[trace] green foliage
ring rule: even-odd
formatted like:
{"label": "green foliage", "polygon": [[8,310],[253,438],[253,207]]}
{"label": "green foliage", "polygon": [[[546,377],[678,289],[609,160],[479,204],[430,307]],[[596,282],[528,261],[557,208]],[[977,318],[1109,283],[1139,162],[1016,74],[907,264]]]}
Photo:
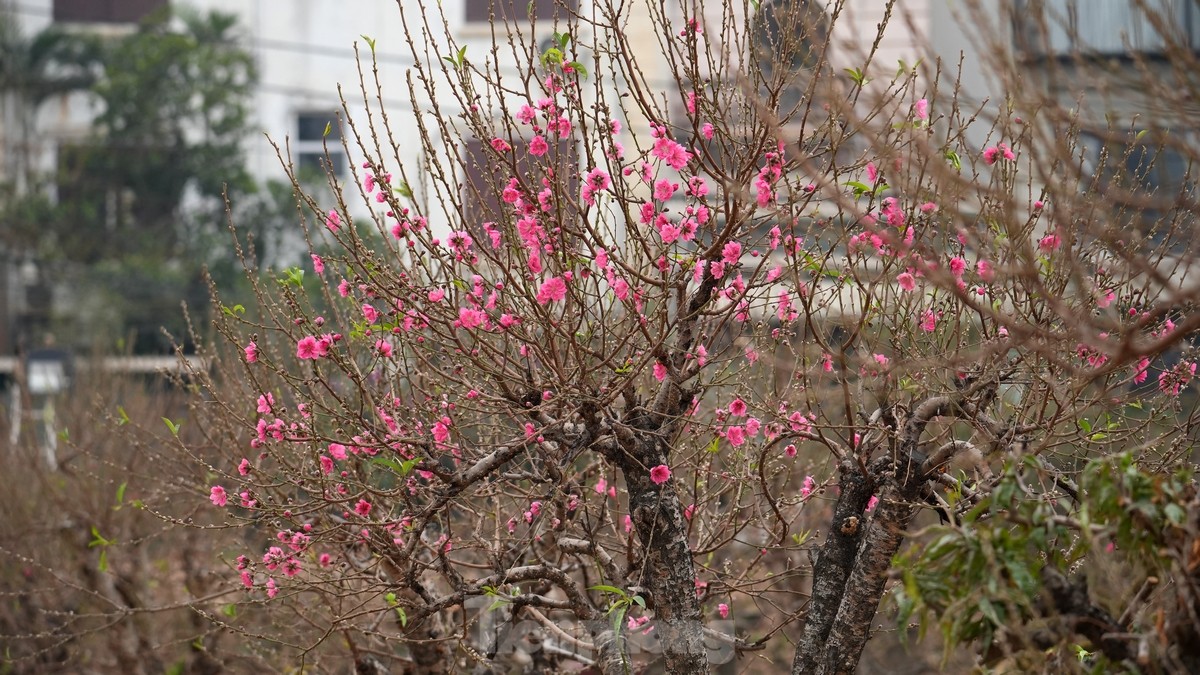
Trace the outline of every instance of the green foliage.
{"label": "green foliage", "polygon": [[[922,636],[936,620],[944,639],[947,655],[957,644],[977,642],[985,653],[1002,632],[1012,635],[1036,629],[1045,616],[1043,569],[1051,566],[1065,577],[1098,556],[1128,561],[1147,573],[1169,577],[1177,553],[1168,545],[1186,531],[1186,505],[1194,494],[1192,468],[1185,466],[1174,473],[1150,472],[1138,466],[1132,453],[1093,459],[1084,468],[1079,486],[1080,503],[1073,505],[1063,494],[1034,496],[1027,486],[1038,479],[1039,465],[1034,457],[1019,465],[1009,465],[990,495],[967,513],[959,527],[939,527],[925,543],[897,556],[902,580],[893,593],[901,627],[916,619]],[[1115,589],[1132,596],[1134,589]]]}

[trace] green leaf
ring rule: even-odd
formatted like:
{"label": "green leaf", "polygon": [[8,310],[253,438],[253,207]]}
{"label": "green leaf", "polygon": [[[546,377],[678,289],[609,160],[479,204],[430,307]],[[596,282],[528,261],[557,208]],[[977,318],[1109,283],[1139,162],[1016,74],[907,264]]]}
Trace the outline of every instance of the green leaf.
{"label": "green leaf", "polygon": [[403,607],[395,606],[395,611],[401,624],[402,628],[406,628],[407,624],[407,616],[405,611]]}
{"label": "green leaf", "polygon": [[229,618],[236,618],[237,612],[236,605],[232,603],[223,606],[221,611],[223,615]]}
{"label": "green leaf", "polygon": [[639,595],[635,595],[630,598],[632,602],[640,606],[644,609],[646,608],[646,604],[645,599]]}
{"label": "green leaf", "polygon": [[89,548],[93,548],[98,546],[102,547],[106,547],[114,543],[112,540],[108,540],[101,535],[96,527],[92,525],[91,529],[91,533],[94,539],[88,545]]}
{"label": "green leaf", "polygon": [[571,40],[571,36],[569,32],[565,32],[561,33],[556,33],[554,37],[555,37],[555,41],[559,44],[560,48],[564,50],[566,49]]}
{"label": "green leaf", "polygon": [[411,199],[413,196],[413,192],[408,184],[404,181],[400,181],[398,185],[393,190],[402,197]]}
{"label": "green leaf", "polygon": [[948,160],[956,171],[961,171],[962,166],[960,156],[953,150],[947,149],[942,155]]}
{"label": "green leaf", "polygon": [[844,70],[855,83],[860,87],[861,87],[872,80],[866,77],[864,72],[857,68],[846,68]]}
{"label": "green leaf", "polygon": [[375,40],[364,34],[360,36],[369,47],[372,54],[374,54],[376,50],[376,44]]}
{"label": "green leaf", "polygon": [[119,419],[117,423],[118,426],[123,426],[131,421],[127,413],[122,406],[118,405],[117,408]]}
{"label": "green leaf", "polygon": [[586,67],[581,63],[577,61],[572,61],[567,65],[584,79],[588,79],[589,73]]}
{"label": "green leaf", "polygon": [[125,492],[127,487],[127,482],[122,482],[119,486],[116,493],[116,504],[119,505],[123,504]]}
{"label": "green leaf", "polygon": [[180,424],[175,423],[167,417],[163,417],[162,419],[172,434],[172,435],[177,437],[179,433]]}
{"label": "green leaf", "polygon": [[719,437],[714,437],[710,442],[706,448],[707,453],[715,454],[719,452]]}
{"label": "green leaf", "polygon": [[332,129],[331,122],[327,121],[322,136],[327,137],[331,133]]}
{"label": "green leaf", "polygon": [[110,570],[109,564],[107,558],[107,549],[102,549],[100,553],[98,564],[98,570],[102,573],[106,573]]}
{"label": "green leaf", "polygon": [[596,585],[588,588],[588,590],[595,590],[615,594],[623,598],[627,597],[627,593],[623,589],[608,585]]}

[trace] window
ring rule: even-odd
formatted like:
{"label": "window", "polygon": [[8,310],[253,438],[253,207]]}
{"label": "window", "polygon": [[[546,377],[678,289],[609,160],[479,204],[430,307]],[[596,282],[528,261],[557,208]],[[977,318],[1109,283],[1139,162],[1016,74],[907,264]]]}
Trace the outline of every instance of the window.
{"label": "window", "polygon": [[60,22],[87,23],[137,23],[155,11],[165,8],[168,4],[168,0],[53,0],[53,20]]}
{"label": "window", "polygon": [[[1183,202],[1196,199],[1200,170],[1181,148],[1194,142],[1194,137],[1185,132],[1148,131],[1121,138],[1108,134],[1084,132],[1080,136],[1080,144],[1084,150],[1085,167],[1095,188],[1116,196],[1117,218],[1147,234],[1152,242],[1161,243],[1168,240],[1172,249],[1181,245],[1194,246],[1191,241],[1195,215],[1183,206]],[[1120,194],[1129,194],[1129,200],[1121,200]],[[1112,186],[1118,191],[1107,191]]]}
{"label": "window", "polygon": [[[1101,55],[1124,55],[1134,52],[1148,55],[1161,54],[1170,42],[1177,42],[1193,50],[1200,50],[1200,4],[1193,0],[1019,0],[1014,7],[1014,41],[1018,51],[1033,57],[1065,57],[1079,52]],[[1147,13],[1160,13],[1175,32],[1169,40],[1157,31]]]}
{"label": "window", "polygon": [[566,19],[578,6],[578,0],[498,0],[465,0],[465,18],[468,23],[489,23],[493,14],[497,21],[504,21],[507,16],[517,22],[525,22],[531,18],[537,21],[552,21],[557,14],[560,19]]}
{"label": "window", "polygon": [[297,115],[297,134],[293,149],[295,154],[295,168],[298,176],[323,176],[331,173],[335,176],[341,177],[347,175],[348,167],[346,155],[341,145],[341,129],[337,115],[332,112],[307,112]]}

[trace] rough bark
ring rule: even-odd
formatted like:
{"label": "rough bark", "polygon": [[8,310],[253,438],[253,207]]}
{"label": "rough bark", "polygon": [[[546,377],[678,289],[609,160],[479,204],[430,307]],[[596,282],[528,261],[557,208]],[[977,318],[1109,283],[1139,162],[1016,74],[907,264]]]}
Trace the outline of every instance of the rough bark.
{"label": "rough bark", "polygon": [[669,675],[708,673],[707,657],[703,637],[701,614],[695,591],[695,575],[685,521],[679,499],[670,481],[660,486],[651,482],[648,469],[627,467],[625,477],[628,488],[633,522],[644,553],[641,582],[649,591],[649,603],[654,612],[655,624],[663,650],[665,672]]}
{"label": "rough bark", "polygon": [[835,618],[847,581],[856,559],[864,528],[858,525],[863,519],[865,509],[874,489],[874,484],[853,462],[845,461],[839,466],[840,482],[840,494],[834,510],[833,525],[821,548],[813,569],[813,587],[803,634],[796,650],[792,668],[793,675],[808,675],[816,671]]}
{"label": "rough bark", "polygon": [[904,539],[906,530],[915,512],[912,501],[916,496],[893,484],[886,487],[880,495],[880,502],[864,536],[860,555],[849,577],[823,653],[815,672],[820,675],[847,674],[854,673],[870,633],[871,623],[877,611],[884,592],[892,560]]}

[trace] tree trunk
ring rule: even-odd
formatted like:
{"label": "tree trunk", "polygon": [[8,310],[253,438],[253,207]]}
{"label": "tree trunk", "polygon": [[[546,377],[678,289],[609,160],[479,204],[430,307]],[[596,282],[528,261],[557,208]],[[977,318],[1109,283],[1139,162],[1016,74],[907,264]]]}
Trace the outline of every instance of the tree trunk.
{"label": "tree trunk", "polygon": [[642,583],[649,591],[649,602],[655,616],[654,626],[662,646],[666,674],[675,675],[708,673],[708,667],[700,611],[695,590],[695,575],[685,521],[679,499],[671,481],[658,486],[651,481],[649,470],[631,461],[623,468],[629,495],[633,525],[641,542],[644,555]]}
{"label": "tree trunk", "polygon": [[864,512],[875,486],[852,461],[845,461],[839,466],[840,480],[840,494],[836,504],[831,528],[816,560],[813,573],[813,587],[803,634],[796,650],[792,668],[793,675],[810,675],[816,672],[826,649],[826,644],[845,591],[846,583],[855,564],[864,528]]}

